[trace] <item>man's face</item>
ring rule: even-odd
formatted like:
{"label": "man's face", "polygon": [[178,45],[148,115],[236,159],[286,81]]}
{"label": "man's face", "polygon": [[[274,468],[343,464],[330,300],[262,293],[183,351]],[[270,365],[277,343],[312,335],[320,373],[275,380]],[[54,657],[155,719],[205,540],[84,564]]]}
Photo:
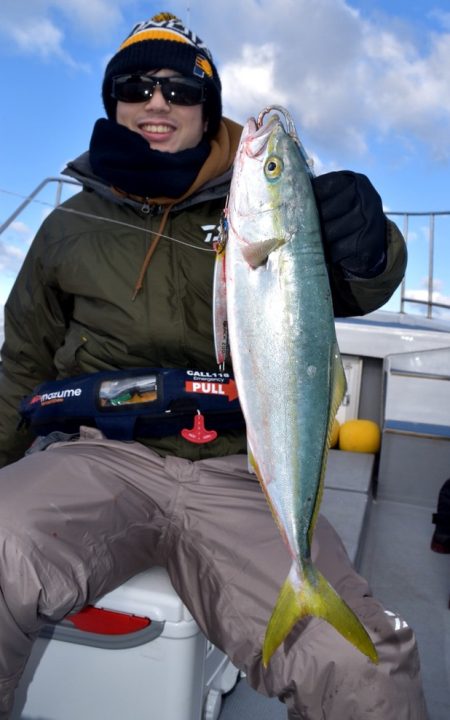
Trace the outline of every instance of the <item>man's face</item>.
{"label": "man's face", "polygon": [[[162,95],[161,88],[157,86],[151,98],[147,101],[135,103],[117,101],[116,121],[120,124],[141,135],[149,144],[152,149],[173,153],[194,147],[200,142],[206,129],[206,123],[203,117],[203,104],[187,106],[167,102]],[[157,71],[147,73],[152,77],[169,77],[180,76],[180,74],[170,69],[162,69]]]}

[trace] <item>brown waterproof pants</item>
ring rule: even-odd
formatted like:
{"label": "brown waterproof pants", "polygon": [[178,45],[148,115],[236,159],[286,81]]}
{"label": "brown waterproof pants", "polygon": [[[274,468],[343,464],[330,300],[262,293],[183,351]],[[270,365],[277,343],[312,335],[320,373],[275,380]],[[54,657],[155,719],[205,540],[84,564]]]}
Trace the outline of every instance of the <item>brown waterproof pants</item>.
{"label": "brown waterproof pants", "polygon": [[0,719],[8,718],[14,691],[37,632],[45,619],[58,620],[153,564],[166,566],[175,588],[206,635],[246,673],[251,686],[286,703],[290,720],[422,720],[426,718],[414,634],[399,618],[386,615],[380,604],[370,596],[366,581],[354,572],[339,538],[324,517],[318,520],[312,555],[318,567],[361,618],[375,642],[381,660],[376,667],[324,621],[311,619],[299,622],[264,671],[261,662],[261,648],[266,624],[291,563],[257,481],[248,472],[244,455],[193,462],[172,457],[162,458],[138,444],[105,440],[98,431],[89,431],[78,441],[55,444],[0,470]]}

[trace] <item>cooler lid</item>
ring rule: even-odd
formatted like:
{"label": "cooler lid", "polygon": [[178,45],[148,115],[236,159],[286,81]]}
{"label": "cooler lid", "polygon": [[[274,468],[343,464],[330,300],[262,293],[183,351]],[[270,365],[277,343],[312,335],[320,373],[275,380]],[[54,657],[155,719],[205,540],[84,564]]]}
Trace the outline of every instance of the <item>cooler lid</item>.
{"label": "cooler lid", "polygon": [[153,567],[133,577],[113,591],[105,595],[94,604],[98,607],[145,616],[153,620],[177,623],[184,622],[193,622],[192,616],[175,591],[172,585],[166,570],[161,567]]}

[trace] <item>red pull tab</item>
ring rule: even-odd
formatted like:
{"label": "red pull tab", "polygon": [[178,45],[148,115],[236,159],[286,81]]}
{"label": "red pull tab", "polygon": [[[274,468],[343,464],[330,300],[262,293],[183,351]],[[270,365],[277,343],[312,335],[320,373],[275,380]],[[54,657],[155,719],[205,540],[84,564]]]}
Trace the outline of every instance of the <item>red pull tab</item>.
{"label": "red pull tab", "polygon": [[194,418],[193,429],[182,429],[181,432],[182,437],[192,443],[201,444],[212,441],[217,438],[218,433],[214,430],[206,430],[204,423],[204,417],[198,409],[197,414]]}

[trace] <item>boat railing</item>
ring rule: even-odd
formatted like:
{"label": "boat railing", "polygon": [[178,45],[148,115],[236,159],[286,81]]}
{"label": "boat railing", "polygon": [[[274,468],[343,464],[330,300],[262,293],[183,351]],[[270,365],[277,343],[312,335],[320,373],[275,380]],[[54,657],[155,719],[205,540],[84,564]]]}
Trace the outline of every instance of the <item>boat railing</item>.
{"label": "boat railing", "polygon": [[[450,210],[448,211],[430,211],[420,212],[398,211],[389,211],[385,213],[399,225],[407,244],[409,255],[413,256],[413,236],[417,234],[417,227],[412,227],[414,223],[420,222],[421,233],[426,233],[427,238],[427,255],[423,258],[426,271],[424,280],[425,290],[423,297],[413,296],[408,290],[408,272],[404,277],[400,290],[400,312],[405,314],[407,305],[411,303],[420,306],[420,310],[425,310],[427,318],[436,316],[435,309],[450,310],[450,296],[446,297],[438,293],[435,270],[437,266],[436,249],[439,241],[441,251],[445,244],[450,245]],[[441,227],[437,228],[438,220],[443,220]],[[427,227],[423,226],[424,219],[427,223]]]}
{"label": "boat railing", "polygon": [[[430,318],[434,317],[438,311],[450,311],[450,295],[446,297],[438,293],[435,284],[436,250],[437,240],[441,246],[450,243],[450,210],[447,211],[431,211],[421,212],[399,211],[388,211],[387,215],[397,223],[402,231],[406,241],[410,257],[413,255],[413,243],[411,239],[417,232],[412,226],[413,221],[419,220],[421,224],[421,232],[424,232],[423,221],[427,221],[427,256],[423,266],[426,267],[425,290],[420,297],[408,290],[408,272],[401,283],[399,299],[400,304],[399,311],[406,314],[408,305],[412,304],[417,306]],[[35,188],[0,226],[0,236],[27,207],[30,203],[35,202],[38,195],[49,185],[56,183],[56,190],[53,203],[46,203],[56,208],[61,202],[63,187],[66,185],[80,187],[80,183],[73,179],[61,176],[47,177]],[[446,223],[437,233],[437,219],[445,219]]]}
{"label": "boat railing", "polygon": [[55,208],[61,203],[62,193],[64,185],[71,185],[81,187],[80,183],[74,179],[58,176],[52,176],[45,179],[27,196],[23,200],[23,201],[13,212],[0,226],[0,236],[14,221],[37,197],[44,189],[47,186],[53,183],[56,183],[56,191],[54,200],[52,204]]}

